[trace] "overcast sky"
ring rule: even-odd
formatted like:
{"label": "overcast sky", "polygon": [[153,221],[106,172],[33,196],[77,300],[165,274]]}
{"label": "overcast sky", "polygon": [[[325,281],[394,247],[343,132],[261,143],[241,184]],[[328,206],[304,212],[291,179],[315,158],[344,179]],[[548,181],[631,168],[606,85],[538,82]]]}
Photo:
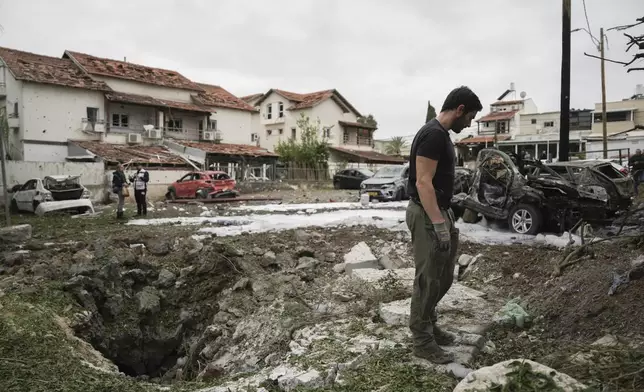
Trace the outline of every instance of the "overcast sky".
{"label": "overcast sky", "polygon": [[[445,96],[452,88],[462,84],[469,85],[480,97],[485,109],[514,81],[518,92],[526,91],[541,111],[559,110],[561,42],[561,0],[463,0],[459,1],[435,0],[320,0],[314,1],[292,0],[121,0],[99,1],[77,0],[0,0],[0,46],[60,57],[66,49],[158,67],[173,69],[196,81],[221,85],[238,96],[279,88],[300,93],[336,88],[361,112],[373,114],[380,123],[376,138],[414,134],[423,123],[428,98],[439,110]],[[599,61],[585,57],[582,52],[597,53],[587,32],[576,32],[572,38],[572,65],[571,108],[590,108],[601,99]],[[629,23],[644,15],[644,0],[586,0],[591,29],[597,37],[600,29]],[[627,73],[621,65],[607,64],[607,96],[610,101],[632,96],[636,83],[644,84],[644,72]],[[625,59],[625,39],[620,32],[608,32],[609,47],[607,57]],[[586,27],[582,0],[572,0],[572,28]]]}

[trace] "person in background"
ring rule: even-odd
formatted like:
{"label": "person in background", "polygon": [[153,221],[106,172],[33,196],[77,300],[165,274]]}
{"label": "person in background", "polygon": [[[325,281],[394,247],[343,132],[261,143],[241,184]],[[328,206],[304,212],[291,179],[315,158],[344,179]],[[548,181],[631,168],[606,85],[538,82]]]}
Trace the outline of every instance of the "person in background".
{"label": "person in background", "polygon": [[124,188],[128,186],[127,179],[124,172],[124,168],[122,164],[119,164],[116,171],[113,172],[112,183],[112,190],[118,197],[117,215],[117,219],[121,219],[125,216],[123,210],[125,201]]}
{"label": "person in background", "polygon": [[635,196],[638,196],[638,188],[641,183],[644,182],[644,155],[641,150],[642,149],[637,149],[634,155],[629,158],[628,164],[630,168],[634,182],[634,186]]}
{"label": "person in background", "polygon": [[420,128],[413,141],[410,154],[410,173],[408,183],[408,191],[410,198],[406,213],[406,223],[411,233],[415,270],[409,325],[413,341],[413,354],[417,357],[437,363],[445,364],[453,361],[454,357],[439,346],[454,344],[454,335],[439,328],[436,323],[438,316],[436,310],[437,305],[452,286],[459,234],[450,205],[454,190],[455,168],[455,152],[448,130],[458,133],[470,125],[475,115],[483,108],[476,94],[464,85],[449,93],[438,116]]}
{"label": "person in background", "polygon": [[147,202],[146,198],[147,190],[147,184],[149,181],[149,174],[146,170],[142,168],[141,164],[138,164],[136,173],[130,177],[130,181],[134,187],[135,198],[137,206],[137,216],[147,215]]}

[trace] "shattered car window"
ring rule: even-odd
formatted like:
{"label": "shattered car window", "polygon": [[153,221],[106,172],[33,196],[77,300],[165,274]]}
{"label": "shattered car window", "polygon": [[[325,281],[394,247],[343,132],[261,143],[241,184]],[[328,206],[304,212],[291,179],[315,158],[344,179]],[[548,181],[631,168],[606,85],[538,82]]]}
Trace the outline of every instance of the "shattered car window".
{"label": "shattered car window", "polygon": [[399,176],[403,169],[403,166],[385,166],[379,170],[375,173],[374,178],[394,178]]}

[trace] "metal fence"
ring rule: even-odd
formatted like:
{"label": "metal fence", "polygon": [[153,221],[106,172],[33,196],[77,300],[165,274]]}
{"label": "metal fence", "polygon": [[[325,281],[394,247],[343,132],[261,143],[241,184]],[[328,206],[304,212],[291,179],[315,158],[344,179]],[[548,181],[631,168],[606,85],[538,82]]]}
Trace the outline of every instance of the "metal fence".
{"label": "metal fence", "polygon": [[[614,160],[618,160],[620,165],[624,165],[627,163],[630,156],[630,148],[619,148],[617,149],[607,149],[607,155],[608,159]],[[576,157],[579,159],[603,159],[604,149],[600,150],[593,150],[577,152],[571,152],[568,154],[572,157]]]}

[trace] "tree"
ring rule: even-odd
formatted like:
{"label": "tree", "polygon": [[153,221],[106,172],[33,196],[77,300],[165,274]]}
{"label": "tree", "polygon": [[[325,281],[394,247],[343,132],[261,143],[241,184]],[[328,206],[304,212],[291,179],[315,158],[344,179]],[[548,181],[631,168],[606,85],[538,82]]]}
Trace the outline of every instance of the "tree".
{"label": "tree", "polygon": [[398,156],[402,155],[402,151],[406,146],[406,140],[401,136],[392,137],[385,147],[385,153],[389,155],[393,155]]}
{"label": "tree", "polygon": [[431,104],[429,100],[426,114],[426,118],[425,122],[427,123],[428,122],[436,117],[436,113],[435,109]]}
{"label": "tree", "polygon": [[[624,67],[631,66],[635,62],[644,58],[644,35],[632,35],[623,33],[629,40],[625,51],[628,52],[635,46],[640,52],[633,55],[632,59],[628,62],[608,59],[603,59],[606,61],[623,65]],[[636,18],[636,22],[628,25],[619,26],[608,29],[609,30],[625,31],[644,24],[644,17]],[[634,71],[644,71],[644,68],[640,67],[627,68],[627,73]],[[586,56],[600,59],[600,57],[584,53]]]}
{"label": "tree", "polygon": [[292,138],[286,141],[279,141],[275,151],[279,156],[282,162],[289,163],[296,163],[301,166],[314,168],[322,164],[326,164],[329,158],[328,144],[325,135],[321,135],[321,126],[319,118],[313,122],[310,118],[302,113],[300,117],[297,121],[297,126],[301,136],[299,141]]}
{"label": "tree", "polygon": [[377,127],[377,123],[378,124],[376,120],[372,114],[369,114],[365,117],[358,117],[357,122],[371,127]]}

